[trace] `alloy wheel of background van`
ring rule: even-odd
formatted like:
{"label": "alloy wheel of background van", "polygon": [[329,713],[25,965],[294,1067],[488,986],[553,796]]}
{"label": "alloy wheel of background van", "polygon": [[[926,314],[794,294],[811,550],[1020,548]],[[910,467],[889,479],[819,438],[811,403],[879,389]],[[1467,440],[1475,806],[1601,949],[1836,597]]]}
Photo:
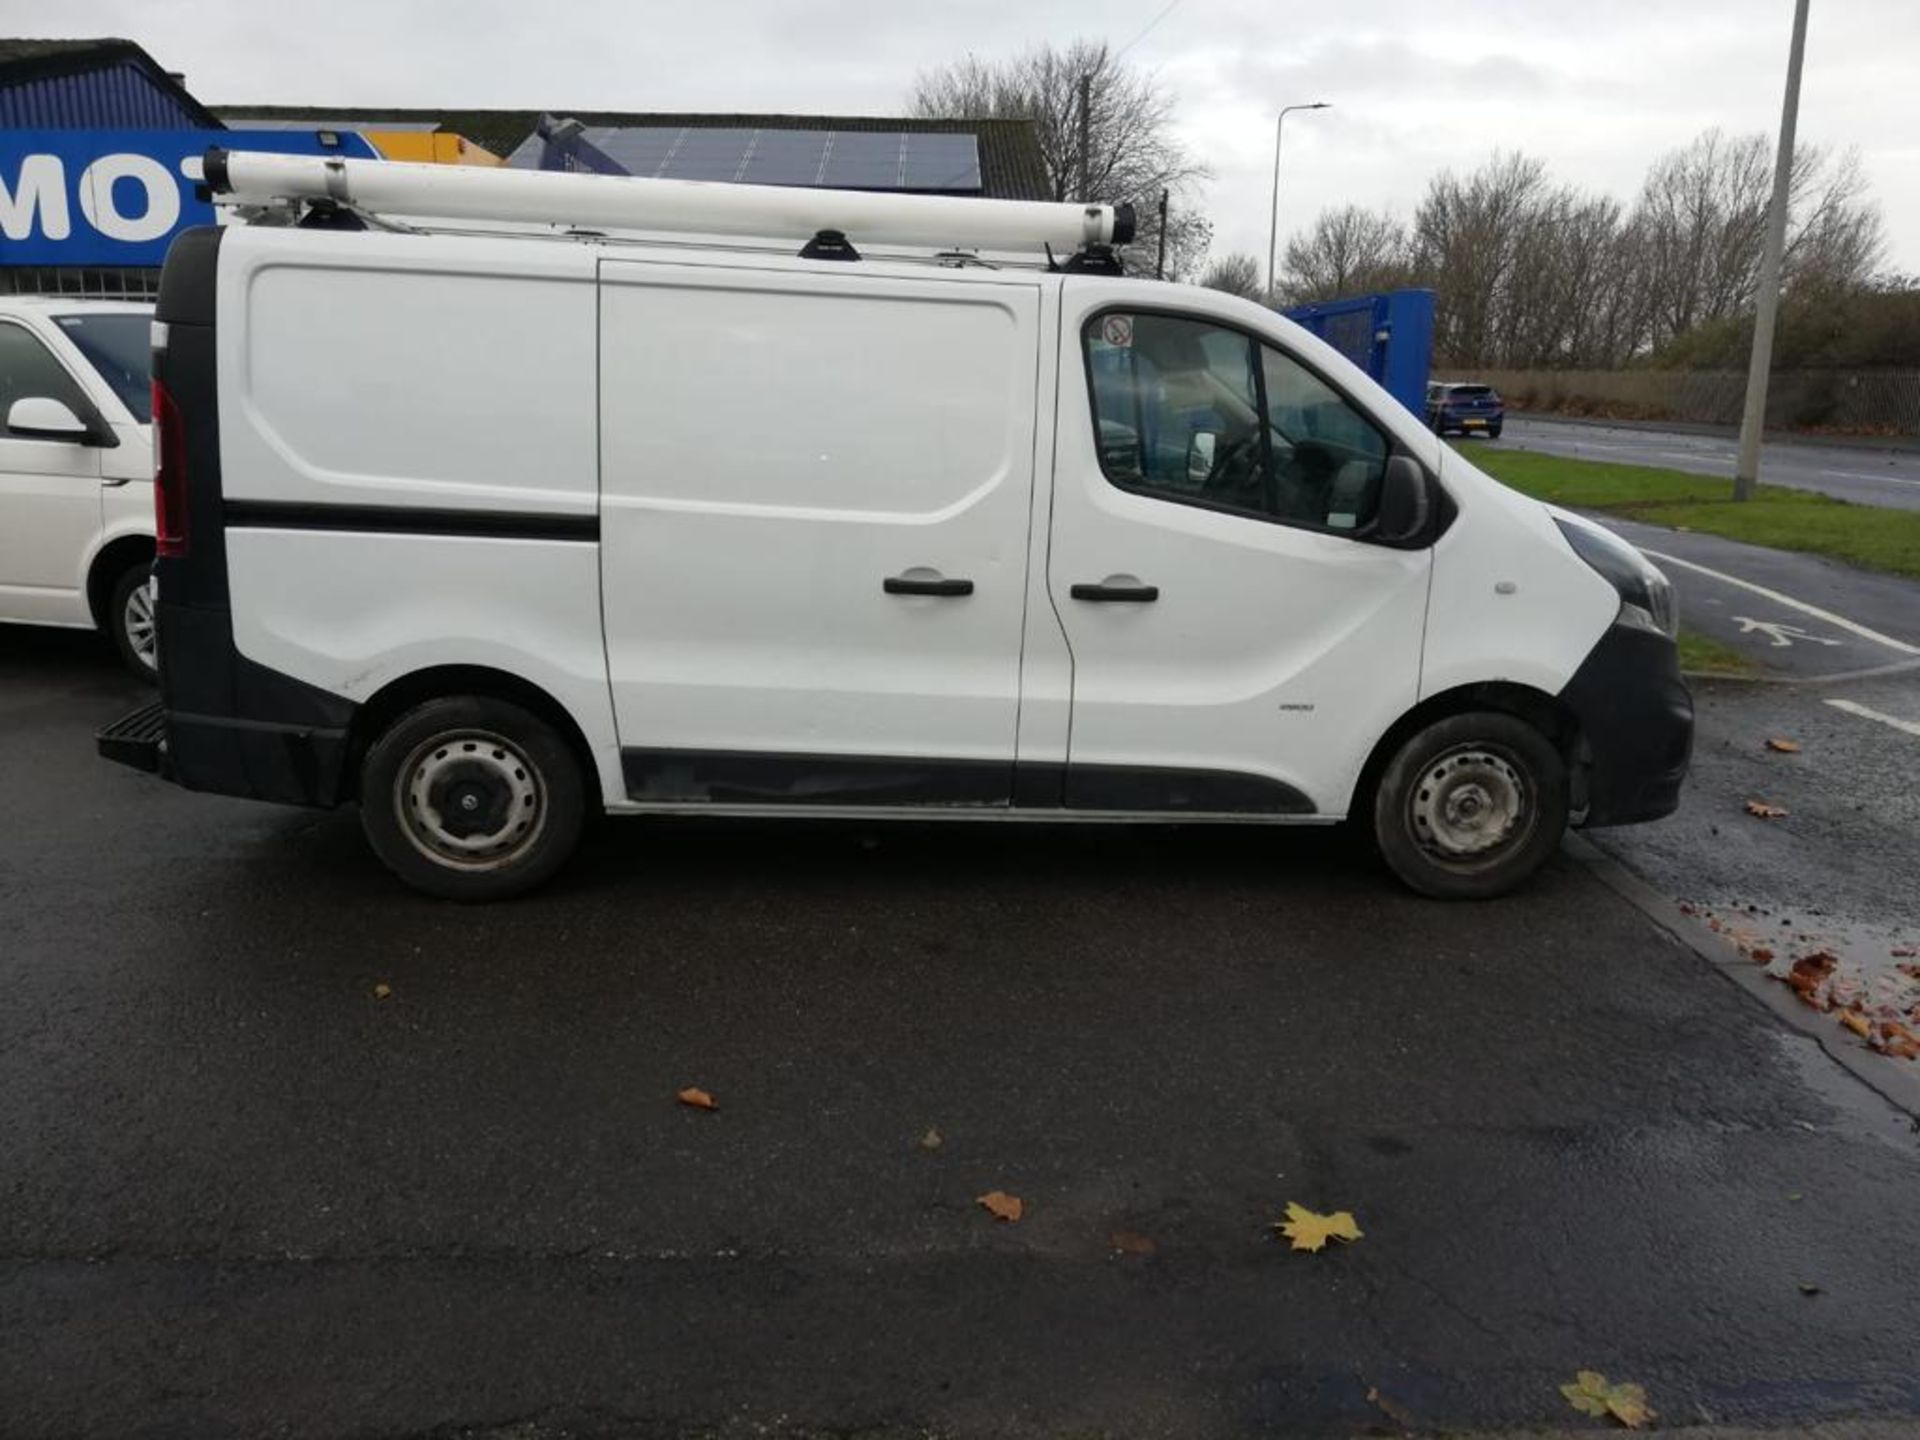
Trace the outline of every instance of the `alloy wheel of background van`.
{"label": "alloy wheel of background van", "polygon": [[1523,719],[1494,711],[1444,717],[1407,740],[1385,769],[1374,796],[1375,836],[1382,854],[1395,873],[1414,890],[1438,898],[1490,898],[1507,892],[1528,878],[1556,849],[1569,817],[1565,763],[1551,741]]}
{"label": "alloy wheel of background van", "polygon": [[375,851],[403,880],[428,893],[459,900],[491,900],[520,893],[546,880],[573,851],[584,821],[584,789],[579,764],[554,727],[520,707],[488,696],[455,696],[427,702],[401,716],[369,748],[361,769],[360,805],[363,827]]}
{"label": "alloy wheel of background van", "polygon": [[138,677],[151,683],[157,679],[158,667],[156,618],[149,591],[150,565],[144,563],[128,568],[118,577],[111,593],[104,618],[115,647],[126,667]]}

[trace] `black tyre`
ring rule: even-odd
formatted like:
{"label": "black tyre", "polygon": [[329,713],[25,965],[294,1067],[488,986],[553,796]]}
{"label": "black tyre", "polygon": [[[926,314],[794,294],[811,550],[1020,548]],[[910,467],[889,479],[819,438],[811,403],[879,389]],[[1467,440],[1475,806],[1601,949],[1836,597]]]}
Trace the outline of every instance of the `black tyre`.
{"label": "black tyre", "polygon": [[1502,426],[1497,425],[1490,426],[1487,433],[1490,439],[1499,439],[1502,433]]}
{"label": "black tyre", "polygon": [[376,854],[403,880],[428,894],[468,902],[491,901],[522,893],[546,881],[573,852],[584,824],[585,784],[579,761],[554,727],[516,704],[485,696],[455,696],[425,702],[396,719],[368,749],[359,772],[362,826]]}
{"label": "black tyre", "polygon": [[148,584],[152,566],[149,560],[126,568],[117,576],[110,591],[102,621],[123,663],[130,672],[148,683],[156,683],[158,676],[157,630]]}
{"label": "black tyre", "polygon": [[1481,899],[1502,895],[1528,879],[1555,850],[1567,825],[1569,806],[1566,766],[1554,743],[1523,719],[1496,712],[1475,712],[1440,719],[1412,736],[1386,766],[1374,795],[1373,814],[1376,843],[1390,868],[1413,890],[1439,899]]}

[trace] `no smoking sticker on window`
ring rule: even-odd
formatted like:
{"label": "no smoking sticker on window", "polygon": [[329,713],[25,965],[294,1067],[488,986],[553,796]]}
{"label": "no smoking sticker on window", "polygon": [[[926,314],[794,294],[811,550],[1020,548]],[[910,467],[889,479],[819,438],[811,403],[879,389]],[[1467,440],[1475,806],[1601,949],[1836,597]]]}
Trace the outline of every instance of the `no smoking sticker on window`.
{"label": "no smoking sticker on window", "polygon": [[1130,348],[1133,337],[1133,322],[1131,316],[1119,315],[1109,315],[1103,322],[1102,337],[1107,345],[1118,348]]}

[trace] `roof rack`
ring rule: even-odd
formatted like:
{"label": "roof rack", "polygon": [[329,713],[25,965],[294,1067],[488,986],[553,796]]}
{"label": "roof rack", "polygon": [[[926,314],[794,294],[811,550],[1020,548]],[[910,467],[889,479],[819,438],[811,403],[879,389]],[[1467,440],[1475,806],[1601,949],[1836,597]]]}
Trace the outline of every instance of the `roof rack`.
{"label": "roof rack", "polygon": [[214,147],[203,158],[204,182],[221,203],[254,206],[320,201],[370,214],[430,221],[494,221],[813,242],[825,233],[837,232],[840,244],[929,246],[942,250],[1044,251],[1125,244],[1134,236],[1133,206],[1002,200],[674,180],[227,151]]}

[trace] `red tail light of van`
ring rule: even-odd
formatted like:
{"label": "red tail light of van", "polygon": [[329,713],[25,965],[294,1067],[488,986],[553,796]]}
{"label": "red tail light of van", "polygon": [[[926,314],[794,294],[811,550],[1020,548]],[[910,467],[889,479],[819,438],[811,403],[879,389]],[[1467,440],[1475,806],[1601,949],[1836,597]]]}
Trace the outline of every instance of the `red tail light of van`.
{"label": "red tail light of van", "polygon": [[186,554],[188,546],[188,516],[185,430],[179,411],[162,382],[156,378],[152,383],[152,414],[156,460],[154,486],[157,556],[178,559]]}

